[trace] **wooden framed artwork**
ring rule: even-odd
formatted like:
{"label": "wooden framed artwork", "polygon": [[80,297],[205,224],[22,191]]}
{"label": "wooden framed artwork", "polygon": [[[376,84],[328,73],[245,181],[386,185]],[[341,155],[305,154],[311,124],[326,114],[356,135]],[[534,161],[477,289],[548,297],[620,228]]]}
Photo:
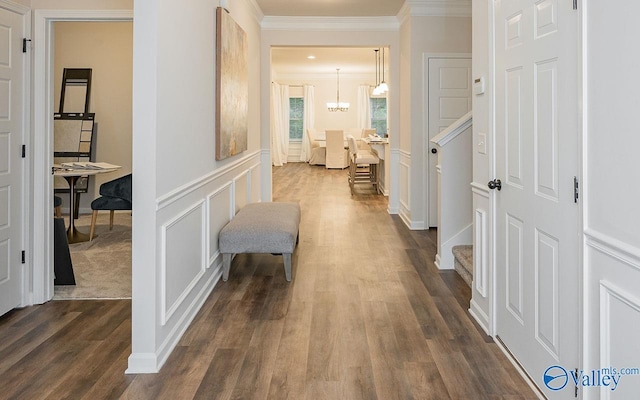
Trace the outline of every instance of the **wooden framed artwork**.
{"label": "wooden framed artwork", "polygon": [[248,47],[246,33],[231,17],[225,9],[218,7],[216,11],[216,115],[215,119],[216,127],[216,160],[221,160],[240,153],[247,149],[248,126],[248,102],[249,98],[248,81]]}

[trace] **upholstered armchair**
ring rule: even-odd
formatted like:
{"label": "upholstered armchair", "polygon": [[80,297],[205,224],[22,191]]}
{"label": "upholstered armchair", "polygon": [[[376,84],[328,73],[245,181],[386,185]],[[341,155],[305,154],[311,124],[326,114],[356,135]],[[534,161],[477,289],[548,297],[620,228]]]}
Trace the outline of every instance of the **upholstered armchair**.
{"label": "upholstered armchair", "polygon": [[132,175],[130,174],[102,184],[99,192],[101,196],[91,203],[91,207],[93,211],[90,232],[90,240],[93,239],[98,210],[110,210],[110,221],[109,230],[113,228],[114,210],[132,210]]}

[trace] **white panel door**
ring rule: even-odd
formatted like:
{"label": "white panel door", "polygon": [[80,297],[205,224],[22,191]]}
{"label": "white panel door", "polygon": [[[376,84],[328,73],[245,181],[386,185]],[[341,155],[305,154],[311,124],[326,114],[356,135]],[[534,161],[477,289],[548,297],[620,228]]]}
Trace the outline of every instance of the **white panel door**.
{"label": "white panel door", "polygon": [[21,158],[23,106],[22,96],[23,84],[22,76],[23,72],[22,36],[23,28],[23,19],[22,15],[0,8],[0,315],[18,306],[21,298],[21,262],[23,211],[22,180],[23,171]]}
{"label": "white panel door", "polygon": [[[497,0],[495,4],[496,104],[496,177],[502,181],[502,191],[493,190],[496,201],[496,269],[497,276],[496,299],[496,334],[549,399],[572,398],[574,385],[569,372],[578,367],[579,309],[579,254],[580,207],[574,201],[573,180],[578,174],[579,157],[577,91],[578,12],[573,10],[571,1],[549,0]],[[546,386],[543,377],[546,370],[556,364],[568,372],[562,377],[562,369],[551,369]]]}
{"label": "white panel door", "polygon": [[429,174],[428,218],[430,227],[437,226],[437,205],[438,200],[436,166],[438,156],[430,151],[436,146],[429,141],[454,122],[471,110],[471,58],[429,58],[428,67],[428,111]]}

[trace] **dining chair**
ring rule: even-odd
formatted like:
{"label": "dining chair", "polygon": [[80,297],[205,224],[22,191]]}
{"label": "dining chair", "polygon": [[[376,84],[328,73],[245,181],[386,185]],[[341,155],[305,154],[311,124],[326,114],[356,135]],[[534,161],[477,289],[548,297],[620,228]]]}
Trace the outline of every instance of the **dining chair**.
{"label": "dining chair", "polygon": [[62,198],[54,195],[54,209],[55,217],[58,218],[62,218]]}
{"label": "dining chair", "polygon": [[348,167],[349,163],[348,151],[345,149],[344,142],[344,134],[342,130],[326,130],[326,162],[325,166],[327,169],[332,168],[336,168],[343,169]]}
{"label": "dining chair", "polygon": [[132,210],[132,174],[129,174],[102,184],[99,191],[101,197],[97,198],[90,204],[93,211],[90,230],[89,240],[91,241],[94,235],[97,216],[99,210],[110,210],[110,219],[109,230],[113,228],[114,210]]}
{"label": "dining chair", "polygon": [[311,152],[309,158],[309,165],[325,165],[326,159],[326,148],[321,146],[316,139],[316,132],[313,128],[308,128],[307,133],[308,139],[311,146]]}
{"label": "dining chair", "polygon": [[349,150],[349,168],[348,181],[350,186],[351,194],[354,195],[354,186],[357,184],[368,184],[373,185],[374,189],[378,192],[378,178],[377,167],[380,161],[378,157],[370,151],[358,149],[357,141],[351,134],[347,138]]}

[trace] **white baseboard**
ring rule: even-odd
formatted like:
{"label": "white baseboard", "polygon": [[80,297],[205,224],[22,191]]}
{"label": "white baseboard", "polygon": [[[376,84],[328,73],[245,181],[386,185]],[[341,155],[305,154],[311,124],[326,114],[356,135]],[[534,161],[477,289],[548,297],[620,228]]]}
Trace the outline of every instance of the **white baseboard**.
{"label": "white baseboard", "polygon": [[222,262],[217,262],[213,272],[194,299],[186,311],[159,348],[157,353],[133,353],[129,356],[126,374],[139,374],[158,373],[184,334],[222,276]]}
{"label": "white baseboard", "polygon": [[483,311],[473,299],[471,299],[469,311],[470,314],[480,326],[487,335],[491,335],[489,328],[489,319],[488,315]]}
{"label": "white baseboard", "polygon": [[156,353],[132,353],[128,359],[128,367],[125,371],[125,374],[138,374],[157,373],[159,370]]}

